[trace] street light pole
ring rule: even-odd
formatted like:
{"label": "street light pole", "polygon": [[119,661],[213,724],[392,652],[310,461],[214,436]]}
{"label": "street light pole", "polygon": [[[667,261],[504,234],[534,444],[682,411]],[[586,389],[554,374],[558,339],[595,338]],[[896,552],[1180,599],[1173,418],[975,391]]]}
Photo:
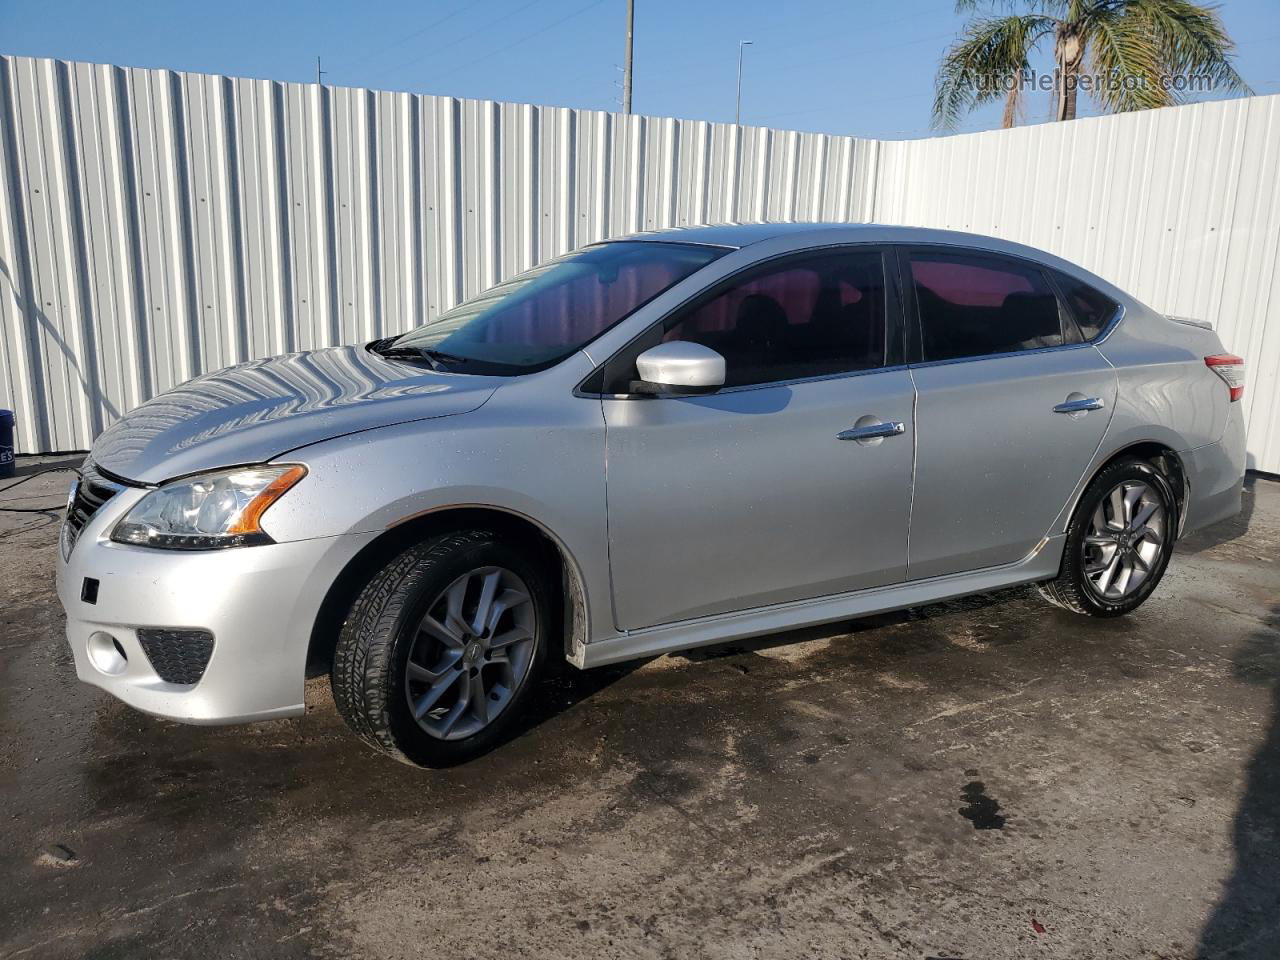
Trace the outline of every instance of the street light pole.
{"label": "street light pole", "polygon": [[632,69],[634,22],[634,0],[627,0],[627,16],[623,87],[623,113],[629,115],[632,111]]}
{"label": "street light pole", "polygon": [[737,79],[737,89],[735,119],[735,124],[740,125],[741,121],[741,101],[743,58],[744,48],[748,45],[753,45],[751,41],[744,41],[740,41],[738,62]]}

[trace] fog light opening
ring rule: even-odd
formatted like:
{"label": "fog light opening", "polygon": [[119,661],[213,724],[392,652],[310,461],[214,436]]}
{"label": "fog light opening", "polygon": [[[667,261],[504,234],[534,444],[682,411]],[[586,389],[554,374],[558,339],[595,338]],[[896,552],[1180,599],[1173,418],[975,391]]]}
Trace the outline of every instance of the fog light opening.
{"label": "fog light opening", "polygon": [[127,667],[127,653],[116,637],[99,630],[90,636],[87,645],[87,651],[90,661],[96,669],[107,675],[118,675],[124,672]]}

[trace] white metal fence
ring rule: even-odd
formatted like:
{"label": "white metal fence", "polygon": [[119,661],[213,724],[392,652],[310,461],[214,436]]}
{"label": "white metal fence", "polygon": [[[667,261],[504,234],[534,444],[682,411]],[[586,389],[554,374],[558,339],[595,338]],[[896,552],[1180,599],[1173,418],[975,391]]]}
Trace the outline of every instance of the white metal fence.
{"label": "white metal fence", "polygon": [[1280,474],[1280,94],[929,140],[881,143],[871,218],[886,222],[957,229],[1001,236],[1047,250],[1090,269],[1161,312],[1212,321],[1228,348],[1246,357],[1248,381],[1244,402],[1249,432],[1249,467]]}
{"label": "white metal fence", "polygon": [[583,243],[644,229],[727,220],[871,220],[951,227],[1011,237],[1060,254],[1096,271],[1161,310],[1214,320],[1230,347],[1249,356],[1250,450],[1255,468],[1280,472],[1280,96],[924,141],[886,142],[700,122],[0,56],[0,406],[16,409],[20,451],[82,450],[106,424],[139,402],[198,373],[257,356],[376,337],[410,328],[514,272]]}

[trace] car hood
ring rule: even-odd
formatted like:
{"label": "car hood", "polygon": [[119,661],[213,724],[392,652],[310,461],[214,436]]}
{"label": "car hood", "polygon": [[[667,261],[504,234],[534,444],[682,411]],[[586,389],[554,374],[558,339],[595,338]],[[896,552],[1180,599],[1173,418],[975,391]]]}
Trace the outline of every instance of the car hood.
{"label": "car hood", "polygon": [[491,396],[500,380],[496,378],[435,373],[405,362],[383,358],[359,346],[343,346],[252,361],[200,376],[139,406],[99,435],[89,458],[106,471],[133,482],[156,483],[177,476],[241,464],[267,461],[291,450],[326,439],[388,425],[466,413],[479,407]]}

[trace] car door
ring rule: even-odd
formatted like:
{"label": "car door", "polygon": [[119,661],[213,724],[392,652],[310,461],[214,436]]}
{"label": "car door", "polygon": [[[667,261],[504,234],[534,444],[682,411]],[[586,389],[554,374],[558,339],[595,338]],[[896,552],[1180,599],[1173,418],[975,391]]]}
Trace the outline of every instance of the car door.
{"label": "car door", "polygon": [[[726,280],[649,331],[613,362],[605,400],[609,545],[615,613],[619,629],[633,629],[901,581],[906,575],[906,543],[911,495],[913,386],[900,354],[901,311],[894,290],[885,284],[884,251],[861,247],[779,258]],[[719,351],[726,359],[726,386],[713,395],[697,397],[635,397],[626,394],[639,351],[665,340],[693,340]],[[855,439],[850,430],[892,435]]]}
{"label": "car door", "polygon": [[952,247],[900,250],[901,270],[911,315],[917,319],[911,371],[917,392],[915,492],[910,533],[909,575],[912,580],[1016,562],[1028,555],[1048,532],[1102,441],[1115,405],[1116,373],[1096,349],[1082,340],[1042,269],[1032,261]]}

